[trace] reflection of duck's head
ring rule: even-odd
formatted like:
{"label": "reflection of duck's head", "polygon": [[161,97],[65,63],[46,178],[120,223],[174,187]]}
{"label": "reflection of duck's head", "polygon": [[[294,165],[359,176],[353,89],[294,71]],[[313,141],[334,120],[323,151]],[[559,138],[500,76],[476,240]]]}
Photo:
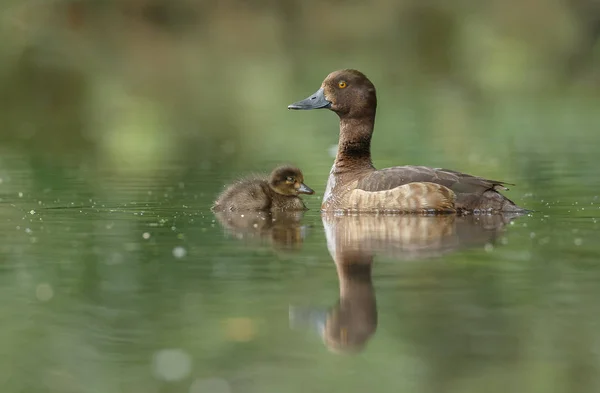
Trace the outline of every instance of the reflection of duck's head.
{"label": "reflection of duck's head", "polygon": [[290,322],[293,327],[307,325],[318,332],[327,348],[332,352],[340,354],[354,354],[362,351],[377,329],[377,311],[375,294],[371,278],[371,258],[357,253],[346,254],[347,264],[336,264],[338,274],[340,295],[338,303],[327,311],[319,308],[305,308],[294,307],[290,308]]}
{"label": "reflection of duck's head", "polygon": [[[290,308],[290,324],[295,328],[305,325],[311,330],[317,332],[321,337],[327,349],[334,353],[343,354],[352,354],[361,352],[375,332],[377,327],[377,311],[374,296],[360,300],[367,313],[352,311],[352,305],[343,305],[342,299],[330,310],[315,308],[304,309],[296,307]],[[354,306],[361,307],[360,304]]]}
{"label": "reflection of duck's head", "polygon": [[340,305],[331,310],[323,329],[322,334],[323,341],[328,349],[332,352],[340,354],[353,354],[361,352],[364,348],[367,342],[376,330],[376,324],[370,323],[373,321],[356,318],[352,318],[352,313],[345,312]]}
{"label": "reflection of duck's head", "polygon": [[304,179],[303,174],[300,169],[290,166],[282,166],[273,170],[270,176],[269,185],[273,191],[281,195],[290,196],[297,196],[300,194],[307,194],[311,195],[315,193],[313,190],[304,184]]}

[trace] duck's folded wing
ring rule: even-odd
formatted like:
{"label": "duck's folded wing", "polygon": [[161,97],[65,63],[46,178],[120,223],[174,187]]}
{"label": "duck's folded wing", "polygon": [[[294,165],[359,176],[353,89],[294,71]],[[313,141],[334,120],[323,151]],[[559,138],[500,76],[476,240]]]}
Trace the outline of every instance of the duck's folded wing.
{"label": "duck's folded wing", "polygon": [[432,168],[421,166],[399,166],[379,170],[374,172],[363,178],[358,183],[356,188],[371,192],[382,191],[392,189],[408,183],[421,182],[429,182],[443,185],[449,188],[458,194],[481,194],[488,190],[508,189],[504,185],[510,184],[500,181],[496,181],[470,175],[455,171],[438,168]]}

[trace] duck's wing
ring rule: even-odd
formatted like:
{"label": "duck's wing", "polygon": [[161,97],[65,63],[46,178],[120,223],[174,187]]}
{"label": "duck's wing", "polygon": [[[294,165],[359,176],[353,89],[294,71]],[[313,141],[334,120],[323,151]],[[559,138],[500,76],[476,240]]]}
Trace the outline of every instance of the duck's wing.
{"label": "duck's wing", "polygon": [[512,184],[500,181],[492,180],[474,176],[451,170],[436,168],[432,168],[421,166],[398,166],[375,171],[366,176],[359,181],[355,188],[370,192],[374,192],[388,190],[410,183],[421,182],[429,182],[443,185],[449,188],[457,194],[473,194],[480,195],[489,190],[507,190],[506,185],[512,185]]}

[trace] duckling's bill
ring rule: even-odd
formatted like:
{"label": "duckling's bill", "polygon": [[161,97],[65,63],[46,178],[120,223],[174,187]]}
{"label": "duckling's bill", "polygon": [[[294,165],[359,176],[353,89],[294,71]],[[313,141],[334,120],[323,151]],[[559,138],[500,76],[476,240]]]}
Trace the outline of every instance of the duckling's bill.
{"label": "duckling's bill", "polygon": [[301,194],[307,194],[311,195],[314,194],[314,190],[307,186],[303,183],[301,183],[299,189],[298,187],[298,192]]}
{"label": "duckling's bill", "polygon": [[320,88],[319,90],[309,97],[305,99],[292,104],[288,105],[288,109],[301,110],[309,110],[313,109],[330,108],[332,103],[326,99],[323,88]]}

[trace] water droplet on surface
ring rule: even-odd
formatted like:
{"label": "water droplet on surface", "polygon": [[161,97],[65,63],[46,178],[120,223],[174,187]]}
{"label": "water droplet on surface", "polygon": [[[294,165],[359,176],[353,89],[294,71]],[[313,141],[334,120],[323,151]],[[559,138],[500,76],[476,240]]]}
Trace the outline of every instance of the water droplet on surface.
{"label": "water droplet on surface", "polygon": [[147,240],[148,239],[151,237],[150,233],[146,232],[144,233],[143,233],[142,237]]}
{"label": "water droplet on surface", "polygon": [[574,244],[577,246],[581,246],[583,242],[581,238],[575,238],[574,240]]}
{"label": "water droplet on surface", "polygon": [[174,248],[172,252],[174,257],[178,258],[182,258],[186,256],[187,252],[185,248],[180,246],[178,246]]}
{"label": "water droplet on surface", "polygon": [[35,214],[35,210],[32,209],[29,213],[29,214],[34,215]]}
{"label": "water droplet on surface", "polygon": [[192,366],[192,359],[187,353],[180,349],[164,349],[155,353],[153,359],[153,369],[155,377],[158,379],[166,381],[178,381],[184,379],[190,374]]}
{"label": "water droplet on surface", "polygon": [[19,198],[22,198],[23,197],[23,193],[21,192],[18,193]]}
{"label": "water droplet on surface", "polygon": [[53,297],[54,293],[53,294],[53,289],[50,284],[46,283],[42,283],[36,286],[36,297],[39,301],[46,302],[50,300]]}

